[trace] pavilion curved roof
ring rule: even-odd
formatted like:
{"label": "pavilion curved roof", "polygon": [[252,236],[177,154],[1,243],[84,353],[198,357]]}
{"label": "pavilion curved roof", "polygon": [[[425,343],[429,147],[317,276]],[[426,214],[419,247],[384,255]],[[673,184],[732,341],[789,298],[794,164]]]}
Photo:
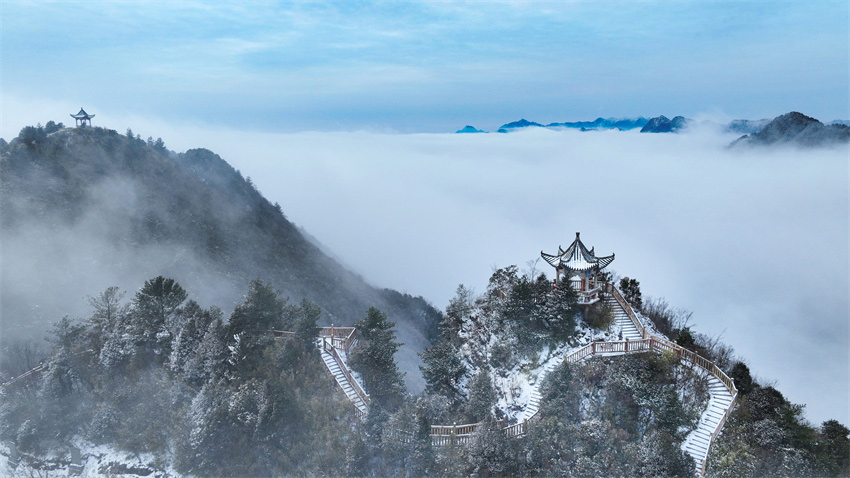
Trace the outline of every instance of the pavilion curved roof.
{"label": "pavilion curved roof", "polygon": [[72,114],[70,116],[76,119],[85,119],[92,118],[96,115],[90,115],[86,113],[82,107],[81,108],[79,112],[76,115]]}
{"label": "pavilion curved roof", "polygon": [[551,265],[556,268],[562,268],[574,271],[585,271],[593,269],[601,269],[605,267],[614,260],[614,254],[602,257],[595,257],[594,248],[588,250],[580,240],[580,233],[577,232],[575,241],[565,250],[559,246],[558,255],[547,254],[541,251],[542,258]]}

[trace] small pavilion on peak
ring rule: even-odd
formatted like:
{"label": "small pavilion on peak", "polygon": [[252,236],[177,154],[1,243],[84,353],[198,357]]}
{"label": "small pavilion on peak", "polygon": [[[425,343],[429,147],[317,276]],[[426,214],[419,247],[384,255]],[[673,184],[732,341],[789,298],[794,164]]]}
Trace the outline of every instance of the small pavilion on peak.
{"label": "small pavilion on peak", "polygon": [[87,127],[85,126],[91,127],[91,119],[96,115],[90,115],[81,107],[80,111],[76,114],[70,114],[76,121],[76,126],[79,127]]}
{"label": "small pavilion on peak", "polygon": [[607,256],[599,257],[595,255],[594,248],[587,249],[580,239],[580,233],[576,231],[576,237],[572,244],[566,249],[558,248],[558,253],[554,255],[548,254],[541,251],[542,258],[556,269],[556,285],[562,276],[569,280],[572,288],[578,292],[580,304],[589,305],[599,300],[599,294],[601,287],[598,276],[600,271],[614,260],[614,254]]}

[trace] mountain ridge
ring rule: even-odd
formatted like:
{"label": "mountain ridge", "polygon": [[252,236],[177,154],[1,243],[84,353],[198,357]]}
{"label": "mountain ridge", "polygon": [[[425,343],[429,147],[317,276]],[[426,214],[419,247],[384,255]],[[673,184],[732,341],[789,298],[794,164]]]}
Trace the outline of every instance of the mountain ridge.
{"label": "mountain ridge", "polygon": [[[423,299],[369,285],[358,275],[347,270],[301,234],[298,228],[287,220],[280,205],[269,203],[250,181],[218,155],[202,147],[177,154],[167,150],[162,142],[150,142],[102,128],[66,128],[47,134],[43,128],[27,127],[11,142],[0,145],[3,174],[0,195],[3,248],[2,313],[4,335],[40,336],[50,323],[68,312],[68,304],[79,304],[73,313],[83,315],[86,304],[78,298],[116,284],[130,290],[150,276],[169,275],[200,295],[194,298],[204,304],[236,304],[250,281],[259,278],[272,284],[293,302],[307,299],[323,308],[322,324],[348,325],[360,318],[373,305],[385,311],[397,323],[401,338],[410,345],[401,351],[409,385],[416,389],[422,385],[417,369],[418,355],[434,332],[440,313]],[[52,298],[23,286],[15,277],[22,274],[59,293]]]}
{"label": "mountain ridge", "polygon": [[795,111],[778,116],[766,124],[760,131],[742,136],[731,143],[729,147],[756,146],[766,146],[784,144],[793,144],[806,147],[817,147],[850,142],[850,126],[834,122],[826,125],[816,119]]}

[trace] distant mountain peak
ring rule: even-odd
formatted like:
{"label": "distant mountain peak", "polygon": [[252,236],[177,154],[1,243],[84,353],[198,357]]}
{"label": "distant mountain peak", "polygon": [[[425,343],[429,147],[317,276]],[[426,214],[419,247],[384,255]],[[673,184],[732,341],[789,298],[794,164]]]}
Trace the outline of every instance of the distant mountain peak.
{"label": "distant mountain peak", "polygon": [[556,128],[570,128],[579,129],[583,131],[588,131],[596,129],[611,129],[628,130],[643,127],[649,120],[642,116],[637,117],[623,118],[617,118],[611,117],[607,118],[599,117],[592,121],[582,121],[555,123],[550,123],[545,127]]}
{"label": "distant mountain peak", "polygon": [[689,126],[694,121],[682,116],[675,116],[672,120],[663,115],[650,119],[644,127],[639,131],[642,133],[657,133],[676,132]]}
{"label": "distant mountain peak", "polygon": [[793,110],[792,112],[778,116],[765,125],[762,130],[739,138],[729,146],[752,145],[795,144],[802,146],[820,146],[837,143],[845,143],[850,142],[850,127],[842,124],[835,124],[825,125],[818,120]]}
{"label": "distant mountain peak", "polygon": [[504,133],[510,130],[519,128],[523,128],[532,126],[539,127],[543,127],[544,125],[534,122],[529,121],[523,118],[518,121],[516,121],[502,125],[499,129],[498,132]]}
{"label": "distant mountain peak", "polygon": [[456,131],[456,133],[486,133],[486,131],[480,130],[470,125],[466,125],[465,127],[461,129]]}

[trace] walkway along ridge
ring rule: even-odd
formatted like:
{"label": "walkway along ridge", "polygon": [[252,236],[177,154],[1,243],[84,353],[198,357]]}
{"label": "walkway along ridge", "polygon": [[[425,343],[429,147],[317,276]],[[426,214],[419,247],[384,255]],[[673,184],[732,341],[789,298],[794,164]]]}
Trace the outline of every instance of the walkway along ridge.
{"label": "walkway along ridge", "polygon": [[[612,307],[615,318],[622,331],[625,340],[602,342],[593,342],[549,364],[546,369],[547,374],[563,362],[574,363],[595,355],[610,356],[648,352],[671,353],[680,358],[682,363],[700,368],[708,374],[710,399],[708,406],[700,418],[698,427],[687,436],[682,446],[684,451],[694,458],[698,475],[704,475],[709,448],[719,434],[735,405],[738,393],[733,380],[711,361],[664,338],[653,334],[643,326],[618,289],[611,284],[605,284],[606,304]],[[347,365],[347,355],[357,343],[359,334],[355,327],[320,327],[317,343],[327,369],[355,408],[355,416],[365,420],[371,402],[370,398]],[[432,425],[430,434],[433,447],[468,443],[481,423],[457,425]],[[518,437],[527,434],[528,422],[538,414],[541,396],[539,391],[542,378],[536,384],[521,422],[502,427],[507,436]],[[33,369],[0,385],[4,389],[9,389],[36,381],[47,369],[47,364],[40,364]],[[292,337],[294,332],[273,330],[272,334],[277,338]],[[87,350],[74,355],[93,352]]]}
{"label": "walkway along ridge", "polygon": [[[680,359],[682,364],[699,368],[708,374],[710,399],[708,406],[701,416],[697,427],[686,438],[681,448],[695,460],[697,474],[704,475],[709,448],[720,432],[736,403],[737,391],[733,380],[711,361],[664,338],[653,334],[643,325],[617,288],[611,284],[605,284],[605,290],[608,294],[604,302],[612,308],[617,323],[621,328],[624,340],[591,343],[549,364],[546,369],[547,374],[563,362],[576,363],[594,355],[611,356],[646,352],[671,353]],[[321,328],[320,344],[323,358],[329,370],[348,398],[354,403],[357,416],[363,419],[368,412],[369,397],[354,378],[338,351],[342,349],[347,354],[356,343],[357,331],[352,327],[338,328]],[[433,447],[469,443],[480,423],[455,425],[432,425],[430,434]],[[541,376],[533,391],[522,422],[502,427],[507,436],[519,437],[527,434],[528,422],[538,415],[541,396],[539,387],[543,380]]]}

